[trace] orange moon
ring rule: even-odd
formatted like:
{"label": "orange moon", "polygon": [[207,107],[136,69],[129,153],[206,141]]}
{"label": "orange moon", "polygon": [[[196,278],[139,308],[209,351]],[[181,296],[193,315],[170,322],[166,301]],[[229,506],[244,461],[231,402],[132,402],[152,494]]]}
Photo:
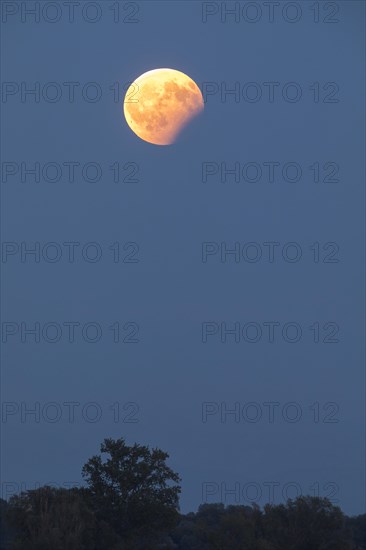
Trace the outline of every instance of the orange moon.
{"label": "orange moon", "polygon": [[143,74],[134,81],[128,89],[124,101],[124,115],[128,125],[136,135],[147,142],[159,145],[167,145],[172,144],[189,121],[203,111],[204,105],[202,94],[196,83],[187,75],[177,70],[166,68],[162,68],[149,71]]}

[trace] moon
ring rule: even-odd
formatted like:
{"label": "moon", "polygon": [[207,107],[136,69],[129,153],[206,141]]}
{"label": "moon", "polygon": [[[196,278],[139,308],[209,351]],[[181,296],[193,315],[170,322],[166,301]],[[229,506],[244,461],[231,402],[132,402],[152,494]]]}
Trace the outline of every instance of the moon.
{"label": "moon", "polygon": [[149,70],[136,79],[129,87],[124,99],[124,115],[128,125],[135,134],[145,141],[158,145],[169,145],[174,143],[183,128],[195,117],[203,111],[204,103],[201,91],[195,82],[187,75],[177,70],[166,68]]}

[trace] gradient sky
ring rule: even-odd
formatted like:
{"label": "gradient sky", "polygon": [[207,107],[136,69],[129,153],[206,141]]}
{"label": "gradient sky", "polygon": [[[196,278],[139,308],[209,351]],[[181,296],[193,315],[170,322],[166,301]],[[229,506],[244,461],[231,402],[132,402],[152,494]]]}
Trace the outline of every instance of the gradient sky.
{"label": "gradient sky", "polygon": [[[364,190],[364,3],[360,1],[336,2],[336,16],[320,2],[318,24],[308,2],[295,2],[302,12],[298,22],[285,21],[297,15],[291,5],[283,16],[284,1],[270,22],[265,3],[258,2],[263,16],[251,24],[255,9],[241,2],[238,20],[219,11],[235,3],[142,1],[120,4],[120,22],[113,22],[112,1],[98,2],[102,18],[93,24],[82,19],[80,4],[72,24],[64,5],[59,22],[46,21],[58,15],[51,3],[38,21],[21,11],[20,3],[8,2],[2,25],[2,81],[8,83],[2,93],[3,134],[2,229],[3,250],[2,326],[3,332],[2,390],[3,419],[2,497],[15,490],[52,482],[62,485],[81,481],[81,467],[106,437],[126,437],[127,441],[160,447],[170,453],[170,465],[182,475],[182,511],[196,510],[202,501],[250,504],[251,497],[261,505],[269,501],[268,484],[274,486],[276,503],[298,491],[332,497],[350,515],[364,512]],[[219,90],[207,98],[204,111],[170,147],[153,146],[137,138],[126,125],[122,115],[123,87],[145,71],[165,66],[185,72],[201,87]],[[209,161],[211,167],[258,162],[264,172],[259,182],[221,180],[219,173],[202,182],[202,165]],[[212,254],[202,261],[202,246],[206,242],[218,243],[218,248],[254,242],[264,255],[258,263]],[[231,328],[234,322],[264,329],[259,342],[220,340],[219,324]],[[63,255],[56,263],[20,254],[21,243],[58,243]],[[36,162],[63,165],[62,176],[56,182],[21,173],[21,162],[30,167]],[[57,322],[63,329],[60,341],[51,344],[43,334],[37,344],[21,327]],[[280,335],[285,323],[299,323],[303,333],[298,343],[289,343]],[[101,340],[93,344],[82,339],[81,326],[93,322],[102,328]],[[303,175],[293,183],[282,179],[282,167],[291,161],[299,164]],[[102,174],[98,182],[85,181],[80,170],[88,162],[98,163]],[[302,256],[296,263],[284,260],[282,247],[291,241],[301,246]],[[302,95],[298,102],[286,101],[281,93],[288,82],[295,82]],[[338,164],[337,181],[314,182],[314,167],[319,162],[321,181]],[[250,81],[263,91],[257,103],[244,99]],[[122,179],[134,171],[133,181],[114,183],[111,166],[118,161]],[[22,83],[29,88],[39,81],[41,93],[38,103],[32,95],[21,96]],[[269,183],[264,162],[281,163],[274,181]],[[265,322],[280,323],[273,342],[268,342]],[[268,262],[266,242],[279,242],[274,262]],[[79,242],[73,263],[68,261],[66,242]],[[79,322],[73,343],[68,342],[67,322]],[[63,163],[80,162],[72,183]],[[334,326],[327,322],[338,324],[338,342],[323,342]],[[202,322],[219,331],[202,342]],[[103,255],[98,262],[89,261],[96,249],[84,244],[96,242]],[[129,254],[139,262],[114,262],[118,241],[121,259]],[[37,403],[41,411],[39,422],[24,411]],[[325,261],[334,248],[322,249],[328,242],[339,246],[334,262]],[[115,344],[110,326],[119,321],[121,341]],[[267,402],[278,403],[273,422],[269,421]],[[67,82],[77,82],[74,101],[69,101]],[[98,102],[85,101],[96,89],[92,81],[103,94]],[[240,99],[219,92],[232,89],[238,81]],[[268,82],[276,82],[274,101],[268,101]],[[73,424],[70,420],[68,402],[77,402]],[[136,343],[122,342],[135,330],[139,327]],[[319,322],[320,342],[314,343],[314,325]],[[314,261],[314,243],[320,243],[319,263]],[[204,24],[202,11],[217,9]],[[242,417],[223,414],[237,406]],[[57,88],[63,91],[58,101],[50,102]],[[97,409],[103,415],[95,422],[90,421]],[[297,422],[290,421],[296,411],[302,414]],[[202,409],[212,411],[203,423]],[[236,487],[239,497],[224,492]],[[115,99],[116,83],[120,84],[120,97]],[[120,422],[114,422],[117,408],[119,402]],[[313,98],[319,82],[319,102]],[[50,258],[56,248],[45,248]],[[61,411],[60,421],[49,421]],[[86,17],[95,17],[92,6]]]}

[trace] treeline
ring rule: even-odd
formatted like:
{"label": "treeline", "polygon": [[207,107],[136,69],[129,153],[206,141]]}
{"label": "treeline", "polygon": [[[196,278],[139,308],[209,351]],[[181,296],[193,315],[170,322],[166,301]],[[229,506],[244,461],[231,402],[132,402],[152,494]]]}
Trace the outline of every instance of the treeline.
{"label": "treeline", "polygon": [[116,440],[106,439],[101,447],[101,455],[93,456],[81,469],[86,484],[84,488],[60,489],[46,486],[11,497],[9,501],[0,500],[2,538],[0,546],[1,550],[229,550],[366,550],[366,514],[355,517],[348,517],[328,500],[316,497],[300,497],[279,505],[266,505],[263,510],[256,506],[225,506],[221,503],[200,505],[197,513],[179,514],[180,477],[166,463],[168,454],[160,450],[138,445],[128,446],[123,439]]}

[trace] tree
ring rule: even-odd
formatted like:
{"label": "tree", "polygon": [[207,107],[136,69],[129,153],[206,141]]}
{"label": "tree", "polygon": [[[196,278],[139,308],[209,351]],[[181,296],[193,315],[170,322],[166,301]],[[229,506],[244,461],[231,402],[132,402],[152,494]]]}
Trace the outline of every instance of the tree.
{"label": "tree", "polygon": [[13,533],[9,525],[8,518],[8,511],[9,507],[7,501],[1,498],[0,499],[0,550],[5,550],[8,548],[11,541],[13,537]]}
{"label": "tree", "polygon": [[[240,505],[208,504],[201,505],[196,514],[189,514],[183,518],[172,534],[173,541],[176,543],[178,550],[222,550],[227,548],[231,550],[365,550],[361,544],[364,539],[364,521],[360,518],[348,518],[354,520],[347,528],[344,521],[345,517],[339,508],[333,505],[329,500],[306,496],[292,500],[288,500],[286,504],[266,505],[263,512],[257,505],[247,506]],[[358,545],[352,541],[351,532],[357,535]]]}
{"label": "tree", "polygon": [[366,514],[362,514],[354,517],[346,517],[346,525],[352,539],[354,541],[357,550],[366,550]]}
{"label": "tree", "polygon": [[226,506],[222,503],[202,504],[196,513],[179,514],[178,500],[181,489],[179,475],[165,464],[169,455],[159,449],[138,445],[128,446],[124,439],[105,439],[101,446],[101,455],[94,456],[84,465],[82,472],[87,484],[86,488],[60,489],[46,486],[11,497],[8,503],[0,498],[1,526],[4,532],[0,545],[0,550],[104,550],[254,550],[366,550],[366,515],[349,518],[328,500],[316,497],[302,496],[283,504],[267,504],[262,511],[258,506],[231,505]]}
{"label": "tree", "polygon": [[66,550],[95,550],[94,541],[96,530],[96,522],[92,511],[88,508],[82,495],[82,491],[78,489],[61,489],[45,486],[37,489],[28,491],[12,497],[9,502],[8,511],[9,522],[16,532],[12,548],[19,550]]}
{"label": "tree", "polygon": [[293,500],[289,499],[286,505],[265,505],[264,525],[268,540],[272,540],[276,549],[317,550],[329,549],[346,550],[350,548],[344,540],[345,533],[344,524],[344,516],[341,510],[325,498],[302,496]]}
{"label": "tree", "polygon": [[166,465],[168,454],[157,448],[150,450],[149,447],[136,444],[128,446],[123,438],[117,440],[105,439],[101,446],[101,453],[108,456],[105,460],[100,455],[90,458],[81,471],[88,485],[87,492],[91,504],[99,521],[104,521],[110,525],[123,542],[128,541],[128,548],[153,548],[151,541],[156,537],[156,540],[174,526],[178,518],[180,486],[180,476]]}

